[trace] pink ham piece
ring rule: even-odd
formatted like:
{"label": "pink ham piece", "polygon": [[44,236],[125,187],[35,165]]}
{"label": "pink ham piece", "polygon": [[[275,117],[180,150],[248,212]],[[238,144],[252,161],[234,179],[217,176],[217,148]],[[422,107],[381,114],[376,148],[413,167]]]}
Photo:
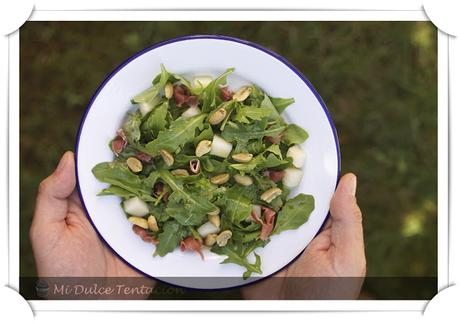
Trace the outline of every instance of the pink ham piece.
{"label": "pink ham piece", "polygon": [[188,96],[188,92],[186,87],[182,85],[175,85],[174,88],[174,97],[176,105],[180,107],[187,101]]}
{"label": "pink ham piece", "polygon": [[[283,135],[283,133],[280,133],[274,136],[264,136],[264,140],[269,142],[273,144],[279,144],[281,142]],[[269,129],[273,126],[270,126],[266,129]]]}
{"label": "pink ham piece", "polygon": [[276,216],[276,212],[268,207],[262,206],[262,211],[264,215],[264,223],[262,226],[260,239],[262,240],[266,240],[272,232],[274,228],[274,223]]}
{"label": "pink ham piece", "polygon": [[185,104],[189,106],[198,106],[198,97],[193,95],[191,96],[187,88],[183,85],[175,85],[174,88],[174,96],[175,102],[178,107],[182,107],[184,103]]}
{"label": "pink ham piece", "polygon": [[132,228],[134,232],[134,233],[138,235],[144,242],[146,242],[154,244],[158,244],[159,241],[154,237],[149,235],[147,231],[143,228],[139,226],[135,225],[134,224]]}
{"label": "pink ham piece", "polygon": [[111,146],[113,153],[117,156],[121,153],[125,146],[125,144],[121,138],[118,137],[113,140],[112,141]]}
{"label": "pink ham piece", "polygon": [[204,261],[204,257],[201,249],[201,245],[200,241],[199,241],[192,236],[188,236],[183,240],[181,241],[180,246],[180,250],[182,251],[191,250],[197,252],[201,257]]}
{"label": "pink ham piece", "polygon": [[162,182],[159,182],[155,183],[153,191],[154,195],[154,196],[158,197],[163,191],[164,187],[164,184]]}
{"label": "pink ham piece", "polygon": [[224,101],[230,101],[233,97],[233,92],[227,87],[222,87],[220,90],[220,98]]}
{"label": "pink ham piece", "polygon": [[138,152],[135,157],[141,161],[146,162],[150,162],[152,159],[153,158],[149,155],[142,152]]}
{"label": "pink ham piece", "polygon": [[284,171],[278,170],[267,170],[263,172],[263,175],[267,177],[271,180],[276,183],[280,182],[283,179],[284,175]]}
{"label": "pink ham piece", "polygon": [[196,96],[189,96],[186,103],[191,107],[198,106],[199,102],[198,97]]}
{"label": "pink ham piece", "polygon": [[[156,182],[153,189],[153,194],[155,197],[159,197],[163,192],[164,188],[164,184],[160,182]],[[162,195],[162,199],[165,203],[166,202],[168,201],[169,193],[165,193]]]}
{"label": "pink ham piece", "polygon": [[265,135],[264,140],[269,142],[273,144],[279,144],[281,142],[282,136],[280,133],[279,135],[273,136],[266,136]]}
{"label": "pink ham piece", "polygon": [[117,157],[123,150],[126,146],[128,142],[125,134],[123,130],[124,129],[121,129],[117,130],[117,136],[112,141],[111,146],[112,150]]}
{"label": "pink ham piece", "polygon": [[262,210],[264,218],[264,220],[263,220],[259,217],[255,211],[251,211],[251,217],[262,226],[261,231],[260,238],[259,236],[260,240],[267,240],[274,228],[274,223],[276,216],[276,212],[268,207],[262,206]]}

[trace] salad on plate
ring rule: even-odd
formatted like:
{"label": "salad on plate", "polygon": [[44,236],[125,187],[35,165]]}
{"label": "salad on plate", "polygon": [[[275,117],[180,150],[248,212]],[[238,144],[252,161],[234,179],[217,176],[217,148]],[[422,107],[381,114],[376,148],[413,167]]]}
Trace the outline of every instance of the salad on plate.
{"label": "salad on plate", "polygon": [[301,194],[289,199],[290,192],[302,181],[305,155],[300,146],[308,137],[308,132],[293,123],[288,124],[281,115],[295,99],[270,97],[255,85],[249,84],[233,90],[227,84],[227,77],[235,70],[231,67],[218,77],[198,76],[191,81],[180,75],[169,72],[161,64],[161,73],[154,78],[150,87],[132,98],[134,110],[127,113],[126,119],[109,144],[114,156],[113,160],[95,165],[92,172],[99,181],[110,184],[98,194],[121,197],[121,205],[136,234],[144,241],[155,245],[154,256],[165,256],[178,248],[182,251],[194,251],[204,259],[203,248],[227,258],[221,263],[232,263],[245,267],[244,279],[254,274],[262,274],[260,256],[254,251],[270,242],[270,236],[298,228],[306,222],[314,208],[314,196]]}

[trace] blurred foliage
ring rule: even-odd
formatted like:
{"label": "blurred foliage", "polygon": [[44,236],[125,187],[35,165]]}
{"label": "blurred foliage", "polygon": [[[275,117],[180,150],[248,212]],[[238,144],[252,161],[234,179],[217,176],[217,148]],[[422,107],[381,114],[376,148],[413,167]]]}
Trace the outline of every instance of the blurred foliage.
{"label": "blurred foliage", "polygon": [[[20,85],[20,150],[21,252],[20,271],[22,276],[34,276],[35,270],[28,234],[38,183],[52,171],[64,150],[74,150],[75,136],[86,105],[104,77],[129,56],[154,43],[178,36],[193,34],[224,34],[250,40],[269,48],[285,57],[304,73],[315,86],[326,103],[336,125],[341,146],[343,172],[353,171],[358,177],[358,199],[364,215],[366,250],[369,276],[437,276],[437,43],[436,30],[430,22],[28,22],[20,29]],[[365,283],[364,295],[370,298],[388,297],[400,291],[398,284],[385,285]]]}

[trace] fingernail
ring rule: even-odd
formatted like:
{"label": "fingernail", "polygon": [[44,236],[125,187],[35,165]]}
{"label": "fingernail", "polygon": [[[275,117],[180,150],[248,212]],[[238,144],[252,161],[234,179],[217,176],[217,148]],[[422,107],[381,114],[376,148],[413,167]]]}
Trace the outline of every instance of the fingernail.
{"label": "fingernail", "polygon": [[64,169],[66,163],[67,157],[67,151],[61,158],[58,165],[56,169],[56,172],[58,172],[62,170],[63,169]]}
{"label": "fingernail", "polygon": [[355,196],[357,187],[357,179],[355,175],[354,174],[350,174],[349,177],[350,177],[348,181],[349,181],[347,185],[347,190],[350,195]]}

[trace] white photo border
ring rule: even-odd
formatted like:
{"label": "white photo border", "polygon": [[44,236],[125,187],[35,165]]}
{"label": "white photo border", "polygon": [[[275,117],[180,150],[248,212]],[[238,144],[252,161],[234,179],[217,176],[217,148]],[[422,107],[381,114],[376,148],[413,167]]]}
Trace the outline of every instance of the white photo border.
{"label": "white photo border", "polygon": [[[64,11],[36,10],[28,20],[33,21],[212,21],[375,21],[429,21],[423,10],[385,11],[374,10],[370,11],[262,11],[245,11],[237,10],[221,11],[193,10],[193,16],[189,11],[128,11]],[[271,301],[246,301],[242,300],[214,301],[123,301],[28,301],[35,311],[99,311],[103,310],[114,311],[242,311],[412,311],[423,311],[428,301],[423,300],[409,301],[383,301],[379,300],[351,301],[277,301],[275,306]],[[438,185],[438,292],[449,285],[448,230],[448,78],[448,36],[438,30]],[[19,182],[19,93],[20,89],[19,78],[19,30],[9,36],[9,183],[9,285],[15,289],[19,289]]]}

